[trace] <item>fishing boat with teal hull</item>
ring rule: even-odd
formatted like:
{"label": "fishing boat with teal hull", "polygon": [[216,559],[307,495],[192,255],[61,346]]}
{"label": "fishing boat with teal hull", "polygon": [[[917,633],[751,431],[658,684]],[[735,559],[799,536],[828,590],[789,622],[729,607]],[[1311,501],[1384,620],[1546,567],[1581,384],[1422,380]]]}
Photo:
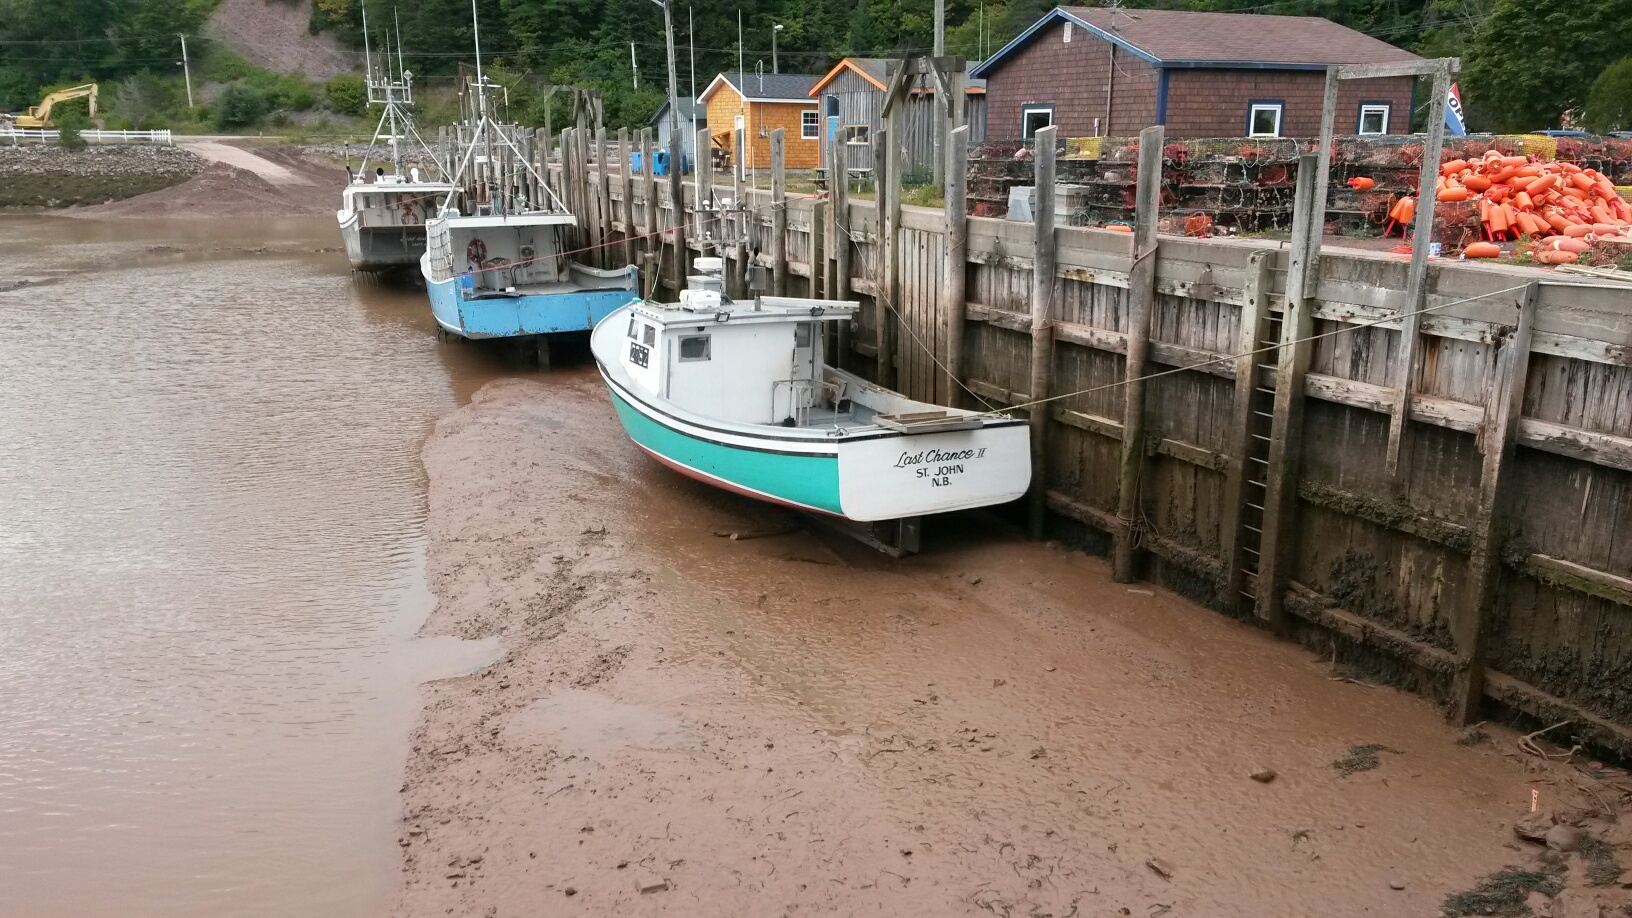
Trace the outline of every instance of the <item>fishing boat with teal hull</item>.
{"label": "fishing boat with teal hull", "polygon": [[[717,277],[696,276],[677,304],[630,303],[597,324],[590,345],[618,418],[633,441],[655,459],[681,473],[720,488],[792,508],[860,522],[896,520],[1008,502],[1025,494],[1030,482],[1029,431],[1023,420],[920,403],[825,363],[823,325],[852,318],[856,303],[770,297],[734,303],[719,291]],[[698,259],[706,271],[718,259]]]}

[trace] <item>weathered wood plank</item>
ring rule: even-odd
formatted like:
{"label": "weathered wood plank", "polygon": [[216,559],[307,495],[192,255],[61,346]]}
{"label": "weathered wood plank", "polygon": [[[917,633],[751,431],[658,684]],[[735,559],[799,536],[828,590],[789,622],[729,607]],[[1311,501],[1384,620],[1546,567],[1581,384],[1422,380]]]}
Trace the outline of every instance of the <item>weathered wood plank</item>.
{"label": "weathered wood plank", "polygon": [[[1032,273],[1030,308],[1031,353],[1030,358],[1030,390],[1035,401],[1048,398],[1053,374],[1053,345],[1055,222],[1056,128],[1050,125],[1034,135],[1034,171],[1036,187],[1034,210],[1034,269]],[[1035,410],[1030,413],[1032,474],[1032,486],[1028,506],[1028,532],[1034,540],[1044,538],[1046,528],[1048,473],[1047,453],[1048,411]]]}

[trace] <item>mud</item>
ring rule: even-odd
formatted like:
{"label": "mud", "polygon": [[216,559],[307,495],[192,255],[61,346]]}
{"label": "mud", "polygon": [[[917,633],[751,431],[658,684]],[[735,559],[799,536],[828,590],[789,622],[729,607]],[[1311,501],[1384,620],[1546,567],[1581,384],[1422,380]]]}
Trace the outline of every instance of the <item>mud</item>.
{"label": "mud", "polygon": [[[1494,741],[1467,747],[1423,699],[1332,678],[1323,660],[1156,588],[1112,584],[1101,560],[1026,541],[989,515],[961,515],[929,521],[923,554],[897,563],[803,525],[797,518],[680,478],[647,459],[621,434],[594,373],[579,367],[536,380],[496,381],[439,423],[422,454],[429,477],[428,582],[437,598],[425,634],[500,640],[503,657],[485,671],[429,684],[402,787],[400,916],[701,914],[1282,916],[1439,914],[1446,897],[1505,870],[1540,871],[1541,849],[1516,839],[1511,826],[1538,801],[1565,819],[1591,819],[1596,797],[1623,798],[1608,777],[1584,791],[1573,767],[1518,754],[1511,732],[1487,727]],[[1332,763],[1365,744],[1389,749],[1374,768],[1342,776]],[[1605,836],[1623,860],[1632,838]],[[1563,882],[1585,874],[1577,857]]]}
{"label": "mud", "polygon": [[251,171],[214,161],[188,180],[157,191],[99,205],[64,210],[62,215],[106,219],[182,219],[316,217],[333,214],[347,178],[344,169],[302,156],[298,150],[269,143],[245,142],[242,147],[281,168],[278,174],[294,178],[276,183]]}

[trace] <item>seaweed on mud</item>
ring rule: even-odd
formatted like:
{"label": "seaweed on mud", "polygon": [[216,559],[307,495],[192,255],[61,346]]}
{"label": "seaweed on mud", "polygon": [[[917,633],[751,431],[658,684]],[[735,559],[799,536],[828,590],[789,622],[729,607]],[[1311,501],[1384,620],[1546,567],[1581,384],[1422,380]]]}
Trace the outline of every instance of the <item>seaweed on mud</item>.
{"label": "seaweed on mud", "polygon": [[1586,875],[1589,886],[1604,887],[1617,885],[1620,881],[1623,870],[1612,846],[1599,838],[1588,835],[1580,850],[1581,855],[1586,865]]}
{"label": "seaweed on mud", "polygon": [[1385,751],[1398,754],[1398,751],[1380,744],[1362,744],[1349,747],[1348,755],[1333,761],[1332,766],[1343,776],[1348,776],[1358,772],[1369,771],[1379,767],[1382,762],[1378,753]]}
{"label": "seaweed on mud", "polygon": [[1448,918],[1495,915],[1504,918],[1522,918],[1533,914],[1526,901],[1530,893],[1539,892],[1550,897],[1558,895],[1563,888],[1558,869],[1541,872],[1510,867],[1484,877],[1471,889],[1447,895],[1443,902],[1444,915]]}

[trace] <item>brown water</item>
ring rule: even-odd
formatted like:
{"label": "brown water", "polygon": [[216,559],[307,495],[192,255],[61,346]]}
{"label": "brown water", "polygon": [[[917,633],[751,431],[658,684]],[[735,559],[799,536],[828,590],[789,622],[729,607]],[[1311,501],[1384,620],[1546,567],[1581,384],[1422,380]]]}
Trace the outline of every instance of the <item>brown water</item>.
{"label": "brown water", "polygon": [[397,885],[397,796],[408,735],[419,707],[416,680],[481,666],[493,644],[412,638],[433,602],[424,584],[425,479],[417,454],[435,419],[503,370],[478,349],[438,343],[424,294],[352,283],[331,220],[118,222],[0,216],[0,455],[0,912],[8,916],[380,915]]}

